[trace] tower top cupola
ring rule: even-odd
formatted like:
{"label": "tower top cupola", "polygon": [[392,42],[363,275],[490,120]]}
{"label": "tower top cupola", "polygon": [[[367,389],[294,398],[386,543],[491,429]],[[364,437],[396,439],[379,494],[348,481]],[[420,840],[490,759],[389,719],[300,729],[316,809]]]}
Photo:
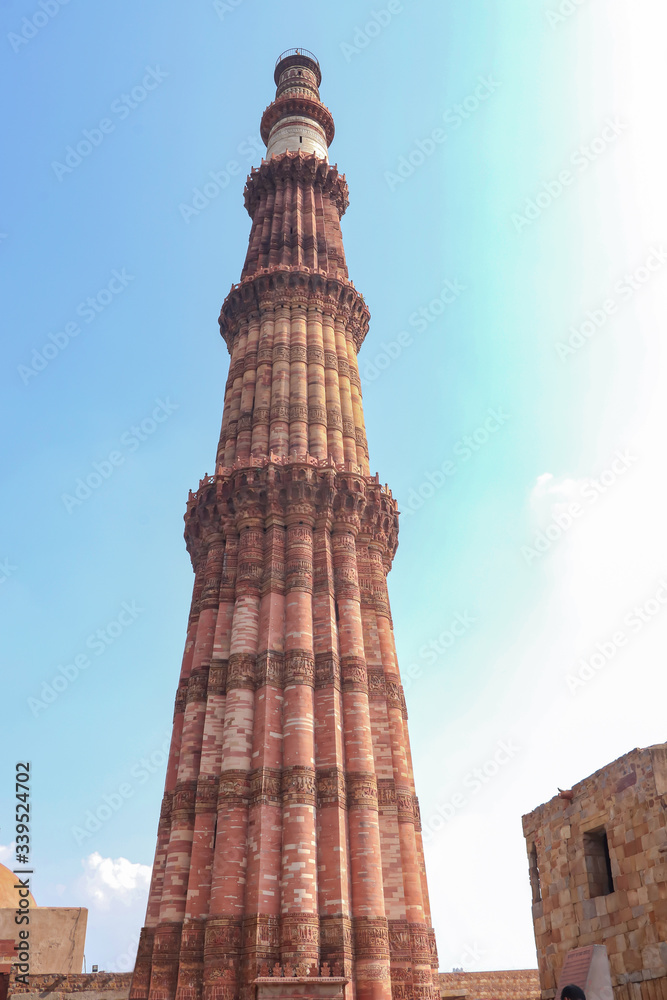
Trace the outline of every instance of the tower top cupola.
{"label": "tower top cupola", "polygon": [[321,102],[318,89],[321,81],[321,73],[319,63],[314,54],[303,48],[294,48],[285,51],[277,59],[274,76],[277,87],[275,100],[264,112],[261,123],[261,136],[267,147],[267,160],[288,151],[313,154],[324,160],[328,160],[328,147],[333,139],[335,130],[332,114]]}

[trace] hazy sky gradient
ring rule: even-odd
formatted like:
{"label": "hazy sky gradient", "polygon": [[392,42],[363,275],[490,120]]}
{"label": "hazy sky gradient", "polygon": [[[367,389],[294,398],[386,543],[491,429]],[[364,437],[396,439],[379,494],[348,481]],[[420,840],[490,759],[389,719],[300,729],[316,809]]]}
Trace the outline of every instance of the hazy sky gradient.
{"label": "hazy sky gradient", "polygon": [[[257,164],[260,113],[274,97],[273,64],[281,50],[299,44],[315,51],[323,69],[322,94],[338,129],[330,153],[351,187],[343,231],[350,276],[371,307],[371,329],[359,356],[371,466],[392,489],[404,514],[390,589],[427,850],[431,899],[442,970],[535,967],[522,814],[634,747],[665,741],[667,606],[635,616],[666,580],[664,332],[667,250],[662,64],[667,15],[659,1],[585,0],[404,0],[374,38],[357,34],[385,4],[250,0],[225,4],[71,0],[36,31],[23,21],[41,10],[37,0],[7,0],[0,6],[6,162],[0,245],[6,306],[2,398],[6,413],[0,599],[4,641],[0,843],[10,845],[14,764],[28,755],[34,769],[34,895],[40,905],[88,905],[87,967],[130,968],[143,916],[192,579],[181,531],[187,493],[213,465],[229,358],[216,324],[222,299],[240,275],[250,226],[242,195],[245,176]],[[118,465],[80,505],[63,499],[114,452]],[[581,665],[621,630],[627,639],[585,683],[576,684]],[[195,217],[181,208],[221,170],[230,180]],[[34,702],[78,655],[90,661],[44,708]],[[99,144],[67,172],[55,165],[106,118]],[[99,828],[82,837],[86,815],[119,798],[121,785],[130,793]],[[145,101],[123,101],[148,75]],[[428,144],[433,129],[443,129],[445,141]]]}

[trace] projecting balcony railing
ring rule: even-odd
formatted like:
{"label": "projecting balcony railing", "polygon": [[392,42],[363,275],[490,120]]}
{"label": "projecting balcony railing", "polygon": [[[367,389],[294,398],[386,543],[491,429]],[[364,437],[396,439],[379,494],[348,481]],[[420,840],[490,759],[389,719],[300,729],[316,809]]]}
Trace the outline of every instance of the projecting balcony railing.
{"label": "projecting balcony railing", "polygon": [[316,63],[319,68],[319,63],[315,55],[305,48],[292,48],[284,51],[276,60],[276,66],[284,59],[293,55],[299,55],[307,57]]}

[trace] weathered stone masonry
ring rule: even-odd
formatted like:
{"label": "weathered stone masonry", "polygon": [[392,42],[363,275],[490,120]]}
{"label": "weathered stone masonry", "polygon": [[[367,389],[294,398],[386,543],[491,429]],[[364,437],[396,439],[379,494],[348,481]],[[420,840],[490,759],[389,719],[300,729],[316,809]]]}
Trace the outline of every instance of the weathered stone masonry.
{"label": "weathered stone masonry", "polygon": [[606,946],[615,1000],[667,1000],[667,743],[630,752],[523,817],[533,897],[533,916],[543,1000],[554,998],[566,954],[573,949],[595,944]]}
{"label": "weathered stone masonry", "polygon": [[349,199],[345,179],[326,159],[334,121],[319,99],[320,67],[311,54],[291,49],[276,64],[277,95],[261,120],[268,158],[248,177],[244,200],[253,223],[240,283],[233,286],[222,307],[219,326],[231,356],[215,472],[188,499],[185,534],[195,577],[148,908],[131,989],[132,1000],[249,1000],[257,988],[268,997],[273,978],[294,982],[295,995],[329,996],[337,980],[350,1000],[432,1000],[438,995],[436,950],[429,909],[419,817],[386,582],[397,544],[398,512],[390,491],[370,476],[357,355],[368,329],[369,311],[348,277],[340,226]]}

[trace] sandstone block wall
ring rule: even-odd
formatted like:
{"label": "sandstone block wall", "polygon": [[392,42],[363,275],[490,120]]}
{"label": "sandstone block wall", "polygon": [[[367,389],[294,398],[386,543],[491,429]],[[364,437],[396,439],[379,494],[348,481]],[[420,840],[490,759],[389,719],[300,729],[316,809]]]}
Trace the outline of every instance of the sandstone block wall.
{"label": "sandstone block wall", "polygon": [[667,1000],[667,743],[634,750],[522,817],[533,896],[533,916],[543,1000],[553,998],[564,959],[569,950],[591,944],[606,945],[616,1000]]}

